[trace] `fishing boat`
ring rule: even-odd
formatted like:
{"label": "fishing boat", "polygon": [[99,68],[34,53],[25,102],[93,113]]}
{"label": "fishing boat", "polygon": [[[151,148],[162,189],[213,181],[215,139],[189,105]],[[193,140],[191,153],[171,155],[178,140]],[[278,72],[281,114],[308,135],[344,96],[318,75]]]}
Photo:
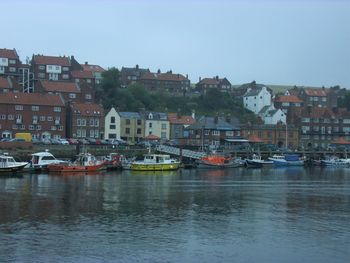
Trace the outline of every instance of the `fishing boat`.
{"label": "fishing boat", "polygon": [[276,166],[303,166],[305,161],[304,158],[300,158],[300,156],[296,154],[288,154],[284,155],[273,155],[273,156],[268,158],[268,160],[273,161],[273,164]]}
{"label": "fishing boat", "polygon": [[0,155],[0,172],[9,173],[14,173],[23,170],[23,168],[29,163],[27,162],[17,162],[11,155],[10,157],[7,153],[3,153],[5,154]]}
{"label": "fishing boat", "polygon": [[266,167],[271,166],[273,165],[273,161],[269,160],[263,160],[260,155],[254,154],[253,154],[251,158],[245,160],[246,164],[247,167],[258,168]]}
{"label": "fishing boat", "polygon": [[170,158],[170,155],[158,154],[148,154],[144,155],[144,159],[141,161],[135,161],[131,162],[130,167],[131,170],[138,171],[160,171],[175,170],[179,169],[180,165],[180,162],[175,159]]}
{"label": "fishing boat", "polygon": [[67,173],[80,172],[92,172],[99,171],[107,168],[105,167],[106,162],[104,161],[98,161],[95,156],[90,154],[91,153],[81,153],[83,154],[79,154],[75,162],[71,163],[53,164],[48,165],[48,171],[50,172],[63,173],[69,172]]}
{"label": "fishing boat", "polygon": [[32,157],[28,165],[26,165],[25,169],[36,171],[39,171],[46,170],[48,165],[53,164],[59,164],[66,163],[66,161],[56,159],[53,154],[52,154],[47,150],[43,152],[32,153]]}
{"label": "fishing boat", "polygon": [[234,158],[222,156],[214,155],[210,156],[202,157],[201,159],[197,160],[197,168],[221,168],[219,169],[226,168],[232,168],[239,167],[241,166],[241,162],[240,162]]}
{"label": "fishing boat", "polygon": [[117,153],[110,153],[107,157],[106,155],[105,161],[106,169],[109,170],[121,169],[122,167],[122,161],[124,157],[121,155]]}
{"label": "fishing boat", "polygon": [[342,166],[342,167],[346,166],[350,166],[350,159],[346,158],[340,158],[336,156],[330,156],[323,159],[321,161],[321,166],[328,166],[326,167],[333,166]]}

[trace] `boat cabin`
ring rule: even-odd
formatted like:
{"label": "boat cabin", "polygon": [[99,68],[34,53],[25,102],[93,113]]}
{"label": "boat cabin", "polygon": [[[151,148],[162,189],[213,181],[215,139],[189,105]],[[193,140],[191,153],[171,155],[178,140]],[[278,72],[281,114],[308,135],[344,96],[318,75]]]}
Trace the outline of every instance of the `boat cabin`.
{"label": "boat cabin", "polygon": [[174,162],[176,161],[172,159],[171,160],[170,155],[154,154],[148,154],[144,156],[144,162],[147,163],[161,163],[170,162]]}
{"label": "boat cabin", "polygon": [[0,166],[1,168],[5,168],[16,163],[16,162],[12,156],[7,156],[5,153],[4,155],[0,155]]}

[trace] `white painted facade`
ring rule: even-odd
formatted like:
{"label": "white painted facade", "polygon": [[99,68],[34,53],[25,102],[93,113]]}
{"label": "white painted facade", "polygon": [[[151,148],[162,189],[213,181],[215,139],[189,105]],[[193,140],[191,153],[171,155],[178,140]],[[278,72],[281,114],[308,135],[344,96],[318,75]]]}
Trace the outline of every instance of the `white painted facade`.
{"label": "white painted facade", "polygon": [[271,95],[270,93],[265,86],[263,86],[258,93],[255,94],[250,96],[249,94],[251,90],[249,88],[248,90],[246,94],[248,96],[244,95],[243,98],[243,104],[245,108],[257,114],[261,111],[261,109],[265,106],[271,105]]}
{"label": "white painted facade", "polygon": [[277,110],[277,111],[272,114],[268,114],[263,117],[264,123],[266,124],[270,124],[275,125],[279,122],[283,122],[285,125],[286,121],[286,114],[280,109]]}
{"label": "white painted facade", "polygon": [[148,116],[146,116],[145,125],[145,137],[147,137],[149,135],[153,135],[157,136],[162,139],[170,139],[170,124],[168,120],[156,119],[154,117],[152,113],[148,113]]}
{"label": "white painted facade", "polygon": [[106,113],[105,120],[104,139],[118,139],[119,141],[121,132],[120,118],[119,114],[116,111],[114,107],[113,106],[107,114]]}

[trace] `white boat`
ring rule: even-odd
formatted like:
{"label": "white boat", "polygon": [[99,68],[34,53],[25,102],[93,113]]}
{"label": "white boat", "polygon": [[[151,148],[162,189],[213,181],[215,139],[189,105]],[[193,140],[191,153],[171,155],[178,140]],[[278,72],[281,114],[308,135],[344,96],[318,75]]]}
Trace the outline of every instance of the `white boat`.
{"label": "white boat", "polygon": [[35,171],[38,171],[47,169],[47,166],[51,164],[55,164],[68,163],[65,161],[56,159],[54,156],[54,155],[47,151],[43,151],[45,152],[39,152],[32,154],[32,157],[29,163],[25,168],[31,169]]}
{"label": "white boat", "polygon": [[268,158],[268,160],[273,161],[273,164],[276,166],[303,166],[304,164],[304,159],[302,158],[300,158],[300,156],[296,154],[289,154],[287,155],[273,155],[273,156]]}
{"label": "white boat", "polygon": [[13,173],[21,170],[29,163],[27,162],[17,162],[13,157],[8,155],[5,153],[6,154],[0,155],[0,172],[2,172]]}
{"label": "white boat", "polygon": [[131,170],[140,171],[160,171],[175,170],[179,169],[180,165],[180,162],[175,159],[170,158],[170,155],[160,154],[148,154],[144,155],[144,160],[140,161],[135,161],[131,162],[130,168]]}
{"label": "white boat", "polygon": [[263,160],[260,155],[254,154],[253,154],[251,158],[245,160],[246,162],[246,166],[248,167],[252,167],[259,168],[271,166],[273,165],[273,161],[269,160]]}
{"label": "white boat", "polygon": [[325,158],[327,159],[322,159],[321,162],[321,166],[350,166],[350,159],[348,158],[339,158],[336,156],[332,156],[330,157]]}

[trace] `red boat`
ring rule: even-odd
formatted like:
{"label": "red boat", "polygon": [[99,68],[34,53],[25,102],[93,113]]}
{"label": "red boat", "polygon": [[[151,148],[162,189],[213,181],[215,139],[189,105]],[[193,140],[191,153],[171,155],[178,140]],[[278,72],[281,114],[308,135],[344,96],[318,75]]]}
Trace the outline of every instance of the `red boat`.
{"label": "red boat", "polygon": [[112,153],[105,158],[105,162],[107,170],[120,169],[122,168],[122,159],[124,158],[123,155],[120,155],[116,153]]}
{"label": "red boat", "polygon": [[52,164],[48,165],[48,171],[54,173],[54,172],[58,173],[73,172],[93,172],[101,170],[106,169],[105,162],[96,160],[96,157],[88,153],[84,153],[84,154],[79,155],[77,159],[74,163],[62,164]]}
{"label": "red boat", "polygon": [[237,159],[225,156],[212,155],[210,156],[202,157],[201,159],[197,161],[197,167],[200,168],[232,168],[241,166],[241,162]]}

